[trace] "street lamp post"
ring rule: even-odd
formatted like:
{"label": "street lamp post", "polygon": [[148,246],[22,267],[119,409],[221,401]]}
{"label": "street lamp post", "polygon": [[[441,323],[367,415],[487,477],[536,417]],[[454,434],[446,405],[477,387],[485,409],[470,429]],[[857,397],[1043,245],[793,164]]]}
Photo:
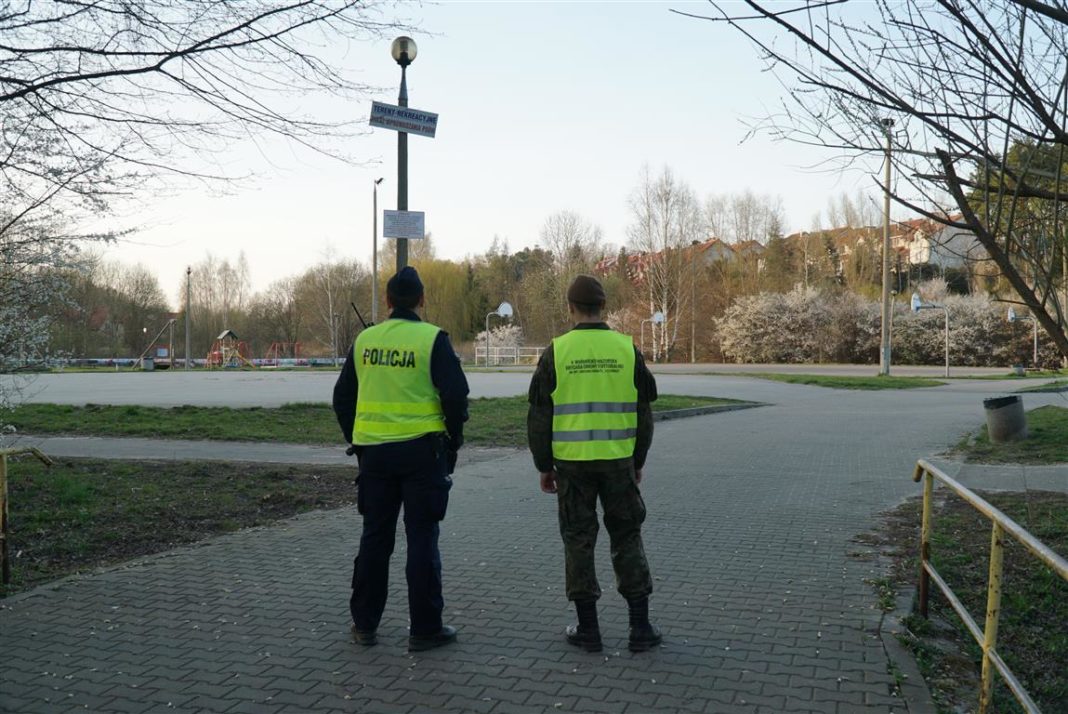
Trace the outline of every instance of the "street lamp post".
{"label": "street lamp post", "polygon": [[[394,40],[391,47],[391,54],[394,60],[400,65],[402,72],[398,100],[398,106],[403,107],[408,107],[408,99],[406,81],[406,68],[415,60],[417,53],[417,45],[411,37],[401,36]],[[398,131],[398,186],[397,211],[408,211],[407,178],[408,171],[407,160],[407,144],[408,136],[407,132]],[[407,265],[408,253],[408,239],[396,238],[396,268],[398,272]]]}
{"label": "street lamp post", "polygon": [[505,318],[510,318],[513,314],[513,310],[511,304],[505,301],[500,304],[496,310],[487,313],[486,318],[486,366],[490,366],[490,337],[489,320],[490,316],[495,315]]}
{"label": "street lamp post", "polygon": [[945,378],[950,376],[949,325],[949,312],[946,306],[923,302],[918,293],[913,292],[911,299],[911,308],[914,313],[918,313],[921,309],[943,309],[945,317]]}
{"label": "street lamp post", "polygon": [[1038,366],[1037,352],[1038,354],[1038,321],[1031,315],[1018,316],[1013,308],[1009,306],[1008,311],[1007,318],[1010,323],[1014,323],[1018,320],[1030,320],[1033,325],[1033,365],[1037,370]]}
{"label": "street lamp post", "polygon": [[191,299],[191,267],[187,267],[186,303],[185,318],[185,361],[184,368],[189,371],[191,364],[190,352],[191,334],[190,309]]}
{"label": "street lamp post", "polygon": [[882,301],[881,322],[880,365],[880,375],[889,375],[891,362],[889,324],[891,319],[890,272],[890,192],[891,170],[891,128],[893,124],[893,119],[885,118],[880,122],[885,131],[886,139],[884,177],[884,205],[882,259],[882,284],[881,297]]}
{"label": "street lamp post", "polygon": [[371,313],[372,323],[377,323],[378,301],[378,282],[377,259],[377,236],[378,232],[377,223],[377,190],[378,186],[384,179],[384,177],[374,180],[373,185],[373,267],[372,302]]}

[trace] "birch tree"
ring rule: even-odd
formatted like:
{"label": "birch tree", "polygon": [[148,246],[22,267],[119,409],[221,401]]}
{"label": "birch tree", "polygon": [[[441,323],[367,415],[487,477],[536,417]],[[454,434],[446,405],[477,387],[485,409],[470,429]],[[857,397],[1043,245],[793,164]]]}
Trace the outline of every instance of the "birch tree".
{"label": "birch tree", "polygon": [[666,318],[662,324],[651,323],[653,358],[668,357],[679,332],[679,317],[690,303],[693,255],[685,249],[704,237],[705,225],[701,208],[692,191],[687,185],[677,180],[669,168],[665,167],[659,176],[653,179],[647,167],[643,167],[637,189],[631,195],[629,203],[632,220],[627,232],[632,247],[645,255],[645,292],[650,316],[660,311]]}

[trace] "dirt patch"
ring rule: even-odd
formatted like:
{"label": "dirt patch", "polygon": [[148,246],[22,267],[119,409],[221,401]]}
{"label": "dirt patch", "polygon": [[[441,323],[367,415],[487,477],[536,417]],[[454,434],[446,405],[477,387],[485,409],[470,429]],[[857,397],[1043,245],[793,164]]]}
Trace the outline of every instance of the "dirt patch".
{"label": "dirt patch", "polygon": [[76,572],[151,554],[222,533],[270,523],[307,511],[334,508],[355,503],[354,468],[232,462],[122,461],[85,459],[57,459],[51,470],[33,461],[12,462],[9,473],[11,561],[13,578],[5,593],[14,592]]}

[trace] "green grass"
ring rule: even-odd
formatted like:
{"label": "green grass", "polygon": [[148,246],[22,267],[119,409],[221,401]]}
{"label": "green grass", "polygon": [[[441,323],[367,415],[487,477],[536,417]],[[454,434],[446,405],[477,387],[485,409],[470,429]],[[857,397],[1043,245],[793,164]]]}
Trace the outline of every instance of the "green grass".
{"label": "green grass", "polygon": [[1018,392],[1055,392],[1068,390],[1068,380],[1063,380],[1063,379],[1018,390]]}
{"label": "green grass", "polygon": [[741,373],[737,375],[795,384],[810,385],[838,389],[867,390],[900,389],[907,389],[939,386],[946,382],[939,380],[917,377],[874,376],[870,377],[852,376],[815,375],[772,373]]}
{"label": "green grass", "polygon": [[1062,370],[1027,370],[1023,375],[1018,375],[1013,371],[1002,374],[984,375],[952,376],[948,379],[955,380],[1016,380],[1023,381],[1064,377],[1066,373]]}
{"label": "green grass", "polygon": [[[1068,699],[1068,670],[1049,664],[1068,661],[1068,584],[1011,538],[1006,538],[1001,611],[997,649],[1044,711],[1058,711]],[[985,611],[991,522],[960,499],[948,497],[933,520],[932,561],[978,623],[982,623]],[[1068,553],[1068,494],[1032,492],[1028,493],[983,493],[983,497],[1016,521],[1057,553]],[[965,655],[978,665],[980,650],[942,597],[932,597],[932,610],[958,627]],[[1014,698],[1002,685],[994,698],[1000,710]]]}
{"label": "green grass", "polygon": [[985,424],[976,434],[967,436],[958,444],[954,453],[970,462],[995,463],[1023,463],[1032,464],[1068,462],[1068,409],[1055,406],[1046,406],[1027,411],[1027,417],[1029,436],[1026,440],[993,444],[989,439]]}
{"label": "green grass", "polygon": [[9,464],[10,553],[12,558],[12,581],[6,592],[13,592],[84,569],[138,557],[216,534],[271,522],[303,511],[341,506],[354,501],[353,468],[206,462],[148,462],[59,459],[50,470],[34,460],[12,460]]}
{"label": "green grass", "polygon": [[[338,445],[342,442],[341,432],[331,407],[325,404],[301,403],[274,408],[179,407],[169,408],[136,406],[25,404],[0,417],[0,422],[12,424],[21,432],[39,435],[134,437],[173,439],[196,439]],[[527,403],[525,397],[473,399],[469,407],[470,419],[465,426],[465,439],[468,444],[486,446],[522,446],[526,444],[526,423]],[[663,395],[653,405],[654,410],[668,410],[738,402],[718,398]]]}

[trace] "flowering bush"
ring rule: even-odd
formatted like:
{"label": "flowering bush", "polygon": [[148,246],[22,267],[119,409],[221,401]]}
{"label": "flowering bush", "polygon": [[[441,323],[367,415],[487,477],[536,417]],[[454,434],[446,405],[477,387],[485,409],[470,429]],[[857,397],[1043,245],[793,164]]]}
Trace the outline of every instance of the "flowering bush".
{"label": "flowering bush", "polygon": [[[874,363],[878,361],[881,305],[851,293],[826,293],[810,288],[798,287],[787,293],[763,293],[737,299],[716,322],[716,332],[724,357],[743,363]],[[931,281],[918,289],[924,302],[946,307],[949,313],[949,347],[951,364],[971,366],[997,366],[1031,362],[1031,331],[1027,322],[1008,323],[1004,306],[985,295],[962,296],[946,295],[944,282]],[[909,364],[941,364],[945,358],[945,313],[940,309],[925,309],[913,314],[906,304],[894,302],[891,343],[894,362]],[[1046,350],[1040,350],[1040,362],[1047,360]]]}
{"label": "flowering bush", "polygon": [[[490,338],[493,349],[510,349],[524,345],[524,337],[522,328],[518,324],[512,323],[508,323],[490,329]],[[486,337],[486,332],[481,330],[476,337],[476,343],[485,347]]]}

